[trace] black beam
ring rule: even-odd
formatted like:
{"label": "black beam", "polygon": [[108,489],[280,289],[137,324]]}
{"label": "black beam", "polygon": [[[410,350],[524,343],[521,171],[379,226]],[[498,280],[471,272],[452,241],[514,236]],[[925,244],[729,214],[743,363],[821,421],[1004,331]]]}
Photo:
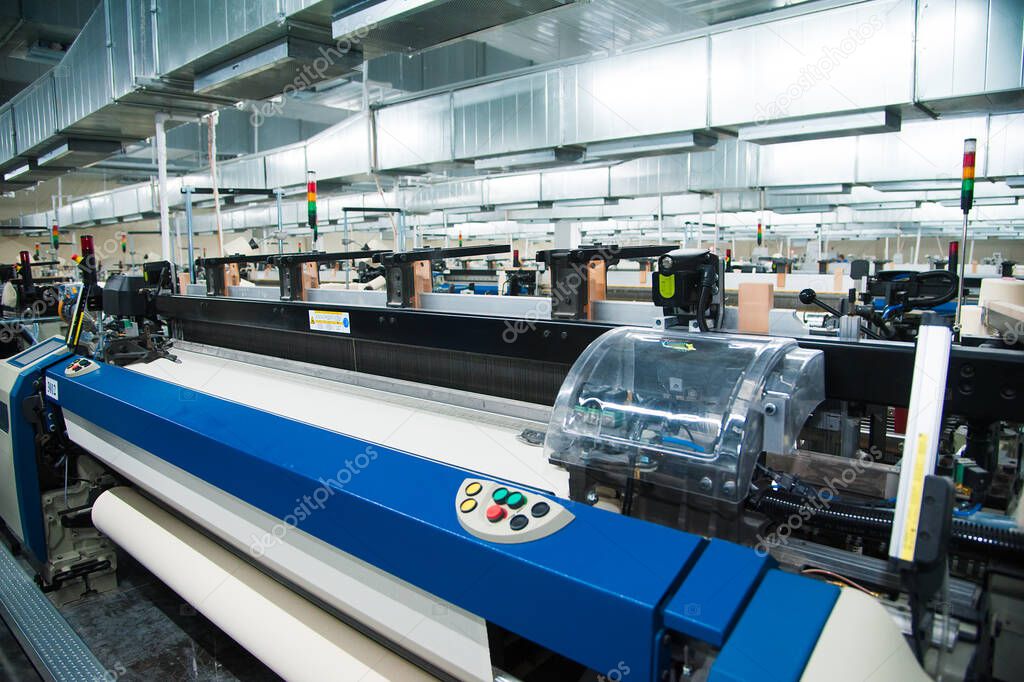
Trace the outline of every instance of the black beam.
{"label": "black beam", "polygon": [[[246,188],[218,188],[218,194],[230,196],[251,195],[260,195],[270,197],[274,197],[277,191],[273,190]],[[213,188],[201,188],[194,187],[190,188],[181,188],[181,194],[206,195],[212,195],[214,192]]]}
{"label": "black beam", "polygon": [[[348,312],[352,323],[352,339],[374,341],[516,359],[572,365],[589,345],[615,325],[580,321],[531,321],[520,319],[436,313],[411,309],[379,309],[317,304],[316,309]],[[891,342],[851,342],[835,339],[797,338],[799,346],[824,352],[826,397],[873,405],[904,407],[909,405],[915,350],[914,344]],[[970,419],[1019,421],[1024,413],[1024,352],[956,346],[952,347],[945,413]],[[258,330],[265,329],[320,335],[309,330],[309,304],[175,296],[160,296],[157,302],[157,311],[168,318]]]}
{"label": "black beam", "polygon": [[285,266],[306,263],[327,263],[341,261],[368,259],[374,258],[390,252],[385,250],[372,250],[368,251],[343,252],[339,253],[323,253],[311,252],[300,254],[272,255],[267,261],[274,266]]}
{"label": "black beam", "polygon": [[196,260],[196,266],[200,268],[214,267],[235,264],[255,264],[268,262],[273,258],[281,258],[280,254],[265,254],[245,256],[240,255],[229,256],[214,258],[201,258]]}
{"label": "black beam", "polygon": [[389,253],[383,255],[378,261],[386,266],[390,266],[426,260],[436,261],[448,259],[504,254],[511,252],[511,247],[507,245],[496,246],[489,245],[487,246],[448,248],[429,248],[410,251]]}

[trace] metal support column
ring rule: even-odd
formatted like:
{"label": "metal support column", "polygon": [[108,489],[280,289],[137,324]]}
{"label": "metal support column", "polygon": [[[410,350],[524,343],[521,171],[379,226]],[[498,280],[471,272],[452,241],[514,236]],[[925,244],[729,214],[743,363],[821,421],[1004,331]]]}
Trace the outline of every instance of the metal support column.
{"label": "metal support column", "polygon": [[185,195],[186,223],[188,251],[188,267],[191,279],[191,283],[196,283],[196,277],[197,275],[195,266],[194,245],[193,206],[193,188],[189,186],[182,189]]}

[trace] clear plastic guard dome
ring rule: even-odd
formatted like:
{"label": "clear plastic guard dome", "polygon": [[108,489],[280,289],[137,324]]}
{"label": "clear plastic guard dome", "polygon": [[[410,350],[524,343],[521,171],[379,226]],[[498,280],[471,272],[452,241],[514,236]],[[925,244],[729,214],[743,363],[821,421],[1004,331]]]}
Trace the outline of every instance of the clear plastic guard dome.
{"label": "clear plastic guard dome", "polygon": [[745,497],[759,455],[767,449],[782,454],[794,452],[799,432],[812,410],[824,399],[823,357],[819,351],[802,350],[794,340],[720,334],[699,334],[638,328],[621,328],[605,334],[587,349],[569,373],[556,401],[545,442],[546,454],[555,463],[622,474],[671,488],[735,502]]}

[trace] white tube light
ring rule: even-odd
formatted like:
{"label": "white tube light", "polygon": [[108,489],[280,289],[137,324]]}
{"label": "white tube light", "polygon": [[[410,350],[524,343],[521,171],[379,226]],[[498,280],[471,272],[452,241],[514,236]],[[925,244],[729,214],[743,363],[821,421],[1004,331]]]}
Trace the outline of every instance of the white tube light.
{"label": "white tube light", "polygon": [[5,173],[4,178],[5,181],[9,181],[26,174],[31,171],[31,167],[28,163],[18,167],[9,172]]}
{"label": "white tube light", "polygon": [[742,127],[738,131],[740,140],[758,144],[771,144],[880,133],[899,132],[901,128],[901,114],[894,108],[874,111],[846,114],[793,121],[785,121]]}
{"label": "white tube light", "polygon": [[802,185],[769,187],[765,188],[766,193],[770,195],[809,195],[832,194],[850,194],[852,190],[852,185],[848,184],[816,184],[812,185]]}

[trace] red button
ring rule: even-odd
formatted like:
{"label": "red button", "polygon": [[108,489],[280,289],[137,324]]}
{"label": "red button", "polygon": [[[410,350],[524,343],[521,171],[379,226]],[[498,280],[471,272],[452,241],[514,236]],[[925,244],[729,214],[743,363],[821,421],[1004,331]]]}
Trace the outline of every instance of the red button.
{"label": "red button", "polygon": [[492,523],[497,523],[506,518],[507,512],[504,508],[498,505],[492,505],[487,511],[486,515],[488,520]]}

